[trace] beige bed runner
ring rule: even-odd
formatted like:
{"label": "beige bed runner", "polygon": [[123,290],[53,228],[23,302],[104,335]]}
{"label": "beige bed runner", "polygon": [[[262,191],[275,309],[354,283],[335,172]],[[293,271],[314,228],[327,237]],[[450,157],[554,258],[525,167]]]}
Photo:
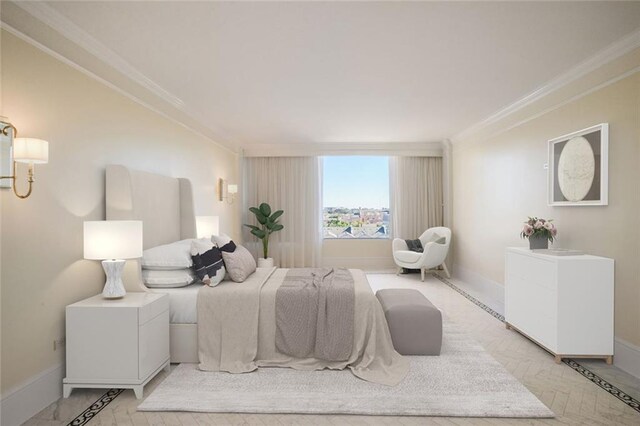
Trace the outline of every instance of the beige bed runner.
{"label": "beige bed runner", "polygon": [[207,371],[225,371],[233,373],[240,373],[252,371],[259,367],[288,367],[301,370],[338,369],[350,368],[355,375],[365,380],[386,385],[395,385],[404,378],[409,368],[409,362],[394,350],[383,311],[371,289],[362,270],[349,270],[354,280],[354,325],[352,349],[348,359],[341,361],[328,361],[312,357],[294,357],[280,353],[276,348],[276,295],[287,274],[288,269],[259,269],[244,283],[224,282],[215,287],[203,286],[198,295],[197,309],[198,315],[199,369]]}
{"label": "beige bed runner", "polygon": [[276,294],[276,348],[281,353],[300,358],[313,357],[330,361],[346,361],[352,352],[354,321],[354,283],[350,272],[345,269],[321,268],[298,268],[289,270]]}

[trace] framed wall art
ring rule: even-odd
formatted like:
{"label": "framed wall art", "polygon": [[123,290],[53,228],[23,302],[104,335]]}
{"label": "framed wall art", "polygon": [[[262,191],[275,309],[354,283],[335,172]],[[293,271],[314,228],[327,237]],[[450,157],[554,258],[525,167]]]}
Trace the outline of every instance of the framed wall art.
{"label": "framed wall art", "polygon": [[603,123],[565,135],[548,141],[548,204],[552,206],[599,206],[608,204],[608,123]]}

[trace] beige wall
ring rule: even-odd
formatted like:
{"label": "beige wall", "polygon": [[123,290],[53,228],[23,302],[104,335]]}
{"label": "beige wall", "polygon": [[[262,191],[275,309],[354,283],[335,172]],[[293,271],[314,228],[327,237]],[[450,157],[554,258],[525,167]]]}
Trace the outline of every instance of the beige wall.
{"label": "beige wall", "polygon": [[[614,258],[616,262],[615,273],[615,336],[636,345],[640,345],[640,72],[632,75],[553,110],[503,133],[480,141],[461,141],[454,144],[453,161],[453,197],[454,233],[453,248],[456,267],[461,267],[499,283],[503,283],[505,247],[527,245],[518,235],[521,225],[528,215],[554,219],[559,231],[557,247],[580,249],[592,254]],[[548,207],[546,200],[546,172],[542,165],[547,162],[547,140],[577,130],[607,121],[610,125],[609,172],[609,205],[602,207]]]}
{"label": "beige wall", "polygon": [[3,394],[41,371],[64,362],[64,351],[53,351],[53,341],[64,336],[64,306],[97,293],[103,288],[104,276],[99,262],[82,260],[82,221],[104,219],[104,169],[107,164],[121,164],[138,169],[173,176],[190,178],[194,184],[196,215],[220,215],[221,229],[237,238],[236,206],[218,202],[215,197],[215,184],[218,176],[237,182],[235,154],[153,112],[3,31],[2,36],[2,115],[7,116],[23,136],[39,137],[50,141],[50,163],[36,168],[36,180],[33,196],[20,201],[8,189],[1,190],[1,330],[2,342],[1,387]]}

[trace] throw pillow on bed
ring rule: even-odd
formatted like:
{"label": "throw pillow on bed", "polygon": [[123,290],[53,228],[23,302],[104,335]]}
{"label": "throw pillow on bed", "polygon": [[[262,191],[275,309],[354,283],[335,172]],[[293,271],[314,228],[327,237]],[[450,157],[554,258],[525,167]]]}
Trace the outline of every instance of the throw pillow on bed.
{"label": "throw pillow on bed", "polygon": [[230,237],[225,234],[218,235],[213,235],[211,238],[212,242],[215,243],[221,252],[234,252],[237,246]]}
{"label": "throw pillow on bed", "polygon": [[227,270],[231,279],[235,282],[244,282],[250,275],[256,271],[256,262],[253,256],[245,247],[238,245],[235,250],[236,251],[230,252],[222,251],[222,256]]}
{"label": "throw pillow on bed", "polygon": [[225,278],[225,267],[220,250],[208,239],[198,239],[191,242],[191,252],[195,273],[202,282],[212,287],[220,283]]}

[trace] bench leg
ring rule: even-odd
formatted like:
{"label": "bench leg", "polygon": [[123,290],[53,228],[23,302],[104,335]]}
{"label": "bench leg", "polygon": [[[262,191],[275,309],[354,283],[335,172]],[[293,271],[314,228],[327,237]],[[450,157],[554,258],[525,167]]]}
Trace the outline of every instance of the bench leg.
{"label": "bench leg", "polygon": [[420,269],[421,273],[421,281],[424,282],[425,278],[425,268],[422,268]]}

